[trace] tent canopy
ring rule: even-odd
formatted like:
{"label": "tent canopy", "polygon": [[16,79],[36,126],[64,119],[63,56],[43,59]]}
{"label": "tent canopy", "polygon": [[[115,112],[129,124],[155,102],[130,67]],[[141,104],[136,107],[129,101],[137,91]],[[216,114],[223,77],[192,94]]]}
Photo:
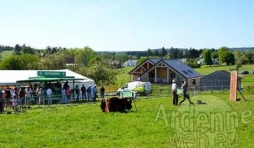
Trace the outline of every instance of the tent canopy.
{"label": "tent canopy", "polygon": [[36,82],[53,81],[62,81],[73,80],[71,81],[80,80],[84,80],[84,78],[75,78],[75,76],[66,76],[66,72],[60,71],[37,71],[37,76],[35,77],[30,77],[26,80],[19,80],[15,81],[18,83],[25,82]]}
{"label": "tent canopy", "polygon": [[[94,80],[79,74],[67,69],[62,69],[64,70],[45,70],[47,71],[39,70],[0,70],[0,85],[19,85],[19,83],[39,82],[48,81],[59,81],[61,82],[66,81],[70,81],[70,83],[78,83],[83,84],[86,86],[95,84]],[[47,75],[46,77],[44,76]]]}
{"label": "tent canopy", "polygon": [[35,77],[31,79],[30,78],[27,80],[20,80],[16,81],[17,83],[30,82],[37,82],[52,81],[70,81],[85,80],[81,78],[67,78],[69,77],[63,78],[45,78],[41,77],[35,78]]}

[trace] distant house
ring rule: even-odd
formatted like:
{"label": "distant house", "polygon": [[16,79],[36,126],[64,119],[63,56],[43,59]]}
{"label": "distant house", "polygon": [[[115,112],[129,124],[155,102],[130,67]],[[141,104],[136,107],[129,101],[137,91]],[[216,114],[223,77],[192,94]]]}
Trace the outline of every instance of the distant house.
{"label": "distant house", "polygon": [[182,80],[185,79],[187,80],[189,86],[191,87],[199,85],[199,80],[201,76],[200,74],[199,74],[190,67],[180,60],[155,59],[149,58],[143,62],[135,67],[133,70],[128,73],[133,76],[132,77],[132,81],[139,79],[142,81],[148,81],[152,83],[169,84],[171,84],[173,79],[176,79],[179,86]]}
{"label": "distant house", "polygon": [[[197,64],[201,65],[205,64],[204,58],[202,58],[198,60],[197,63]],[[218,59],[212,59],[212,61],[214,65],[218,65],[219,63]]]}
{"label": "distant house", "polygon": [[[230,72],[223,70],[220,70],[216,71],[200,78],[200,89],[205,90],[209,90],[213,89],[217,90],[228,89],[230,88],[230,82],[231,76]],[[237,83],[239,88],[241,85],[241,80],[242,78],[238,76]]]}
{"label": "distant house", "polygon": [[121,62],[118,60],[113,60],[109,61],[110,65],[116,67],[117,68],[121,68]]}
{"label": "distant house", "polygon": [[137,63],[137,60],[129,60],[125,62],[124,61],[123,67],[135,67]]}
{"label": "distant house", "polygon": [[204,61],[203,57],[202,59],[198,60],[197,63],[197,64],[202,65],[203,65]]}

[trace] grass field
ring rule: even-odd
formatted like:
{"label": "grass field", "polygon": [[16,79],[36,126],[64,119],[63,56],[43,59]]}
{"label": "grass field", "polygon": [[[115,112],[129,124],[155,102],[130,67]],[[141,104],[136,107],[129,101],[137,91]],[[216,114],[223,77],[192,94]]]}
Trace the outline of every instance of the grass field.
{"label": "grass field", "polygon": [[3,59],[13,54],[13,51],[2,51],[1,54],[0,52],[1,56]]}
{"label": "grass field", "polygon": [[[229,101],[229,91],[203,92],[199,92],[191,94],[191,100],[196,103],[199,99],[207,104],[201,105],[196,105],[190,106],[186,100],[182,106],[172,106],[172,95],[168,92],[169,86],[162,92],[154,92],[150,97],[140,97],[135,103],[137,107],[137,112],[133,103],[133,109],[127,113],[102,113],[98,101],[97,104],[86,103],[75,106],[59,105],[55,105],[49,109],[48,107],[40,108],[34,106],[26,111],[19,114],[0,114],[0,148],[35,148],[39,147],[46,148],[80,147],[89,148],[98,148],[102,147],[119,148],[160,148],[207,147],[211,148],[218,147],[237,147],[250,148],[254,147],[252,140],[254,136],[254,114],[253,110],[254,106],[254,93],[244,89],[243,92],[246,101],[238,94],[242,101],[233,102]],[[133,68],[129,67],[121,70],[121,74],[117,76],[118,81],[114,89],[122,85],[131,79],[127,73]],[[194,69],[202,74],[207,74],[221,68],[225,70],[233,68],[227,65],[222,67],[215,67]],[[253,74],[243,77],[243,84],[252,84],[254,80]],[[252,65],[242,66],[240,71],[253,69]],[[159,88],[162,86],[155,86]]]}
{"label": "grass field", "polygon": [[[98,104],[78,104],[77,106],[55,105],[56,109],[47,107],[41,108],[34,106],[25,113],[15,114],[4,114],[0,115],[1,121],[0,148],[26,148],[45,147],[49,148],[58,147],[73,147],[96,148],[104,147],[117,148],[139,148],[188,147],[203,147],[205,143],[210,147],[222,146],[227,147],[235,146],[244,148],[249,147],[254,147],[252,140],[254,133],[253,112],[254,104],[254,100],[249,101],[229,102],[227,93],[219,93],[211,95],[210,93],[190,97],[195,102],[200,99],[208,104],[189,106],[187,101],[181,106],[173,106],[171,97],[156,98],[152,97],[148,100],[142,98],[135,102],[137,108],[136,112],[134,105],[131,112],[127,113],[102,113]],[[199,143],[203,139],[199,135],[203,136],[203,138],[209,138],[209,143],[204,141]],[[227,118],[226,113],[230,114],[232,118]],[[251,95],[245,98],[254,98]]]}
{"label": "grass field", "polygon": [[[235,65],[230,65],[232,66],[210,66],[212,67],[207,66],[203,66],[200,68],[195,68],[193,69],[202,75],[205,75],[213,72],[218,70],[222,70],[231,71],[231,69],[235,69]],[[243,65],[243,66],[239,68],[239,72],[244,71],[248,71],[250,72],[254,70],[254,65]]]}

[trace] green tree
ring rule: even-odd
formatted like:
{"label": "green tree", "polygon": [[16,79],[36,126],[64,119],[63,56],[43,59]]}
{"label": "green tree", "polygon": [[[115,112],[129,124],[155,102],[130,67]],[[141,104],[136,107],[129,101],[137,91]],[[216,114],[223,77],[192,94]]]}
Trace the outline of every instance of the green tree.
{"label": "green tree", "polygon": [[180,57],[179,50],[176,48],[171,47],[169,54],[170,54],[170,58],[173,59],[177,59],[178,57],[179,55]]}
{"label": "green tree", "polygon": [[247,60],[249,64],[253,64],[254,62],[254,53],[249,51],[249,53],[248,51],[245,55]]}
{"label": "green tree", "polygon": [[20,55],[12,55],[8,57],[5,58],[0,64],[0,69],[7,70],[28,70],[35,69],[35,70],[39,68],[39,59],[35,56],[28,54],[24,54]]}
{"label": "green tree", "polygon": [[211,52],[212,59],[218,59],[218,50],[212,49]]}
{"label": "green tree", "polygon": [[225,59],[224,63],[225,61],[227,65],[234,65],[235,63],[235,58],[233,53],[229,51],[227,51],[223,54],[225,55]]}
{"label": "green tree", "polygon": [[161,57],[165,57],[167,54],[167,52],[163,46],[161,52]]}
{"label": "green tree", "polygon": [[156,50],[154,51],[154,55],[158,57],[159,56],[159,52],[160,51]]}
{"label": "green tree", "polygon": [[97,63],[95,63],[92,65],[88,67],[84,67],[80,68],[77,72],[88,77],[93,79],[94,81],[95,79],[96,84],[104,84],[108,85],[111,84],[115,84],[116,78],[117,73],[118,75],[118,70],[111,67],[107,61],[97,61]]}
{"label": "green tree", "polygon": [[26,46],[25,44],[21,47],[22,53],[23,54],[35,54],[35,53],[34,49],[29,46]]}
{"label": "green tree", "polygon": [[209,49],[205,49],[207,50],[204,50],[204,60],[205,64],[211,66],[209,65],[213,65],[213,63],[211,55],[211,51]]}
{"label": "green tree", "polygon": [[21,53],[21,48],[18,43],[17,45],[16,43],[14,50],[13,55],[20,55]]}
{"label": "green tree", "polygon": [[219,59],[220,63],[226,63],[226,57],[228,54],[229,51],[230,53],[229,48],[225,47],[221,47],[218,52]]}
{"label": "green tree", "polygon": [[69,64],[78,64],[84,66],[88,66],[96,62],[96,60],[98,56],[96,52],[90,48],[86,46],[87,47],[81,48],[71,48],[67,50],[63,50],[60,52],[63,52],[66,56],[66,63]]}
{"label": "green tree", "polygon": [[0,50],[0,63],[2,60],[2,50]]}
{"label": "green tree", "polygon": [[153,56],[153,54],[150,48],[147,50],[147,57],[149,57]]}
{"label": "green tree", "polygon": [[137,60],[137,65],[138,65],[145,61],[147,58],[141,58]]}
{"label": "green tree", "polygon": [[54,54],[48,54],[40,59],[39,69],[40,67],[40,69],[51,70],[62,69],[66,69],[66,55],[63,53],[59,53],[61,52]]}

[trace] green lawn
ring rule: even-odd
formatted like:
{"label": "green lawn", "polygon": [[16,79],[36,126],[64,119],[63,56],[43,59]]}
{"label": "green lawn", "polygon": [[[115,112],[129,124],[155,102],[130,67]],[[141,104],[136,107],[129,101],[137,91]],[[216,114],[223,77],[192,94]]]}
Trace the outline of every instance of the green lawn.
{"label": "green lawn", "polygon": [[[52,108],[39,108],[35,105],[25,113],[15,114],[0,114],[1,121],[0,132],[0,147],[3,148],[26,148],[45,147],[49,148],[60,147],[71,147],[98,148],[102,147],[119,148],[139,148],[186,147],[186,145],[196,147],[199,143],[201,136],[209,140],[208,146],[214,147],[218,144],[229,147],[233,145],[238,145],[238,147],[254,147],[252,140],[254,135],[253,110],[254,106],[253,95],[246,96],[250,101],[229,102],[228,93],[216,93],[211,95],[210,93],[190,97],[194,103],[199,99],[207,103],[206,105],[199,105],[189,106],[187,101],[181,106],[172,106],[172,97],[164,97],[158,98],[152,97],[148,100],[142,98],[135,102],[138,110],[136,111],[134,105],[131,112],[127,113],[102,113],[98,104],[80,104],[70,107],[66,105],[55,105],[56,109]],[[229,119],[226,114],[230,114]]]}

